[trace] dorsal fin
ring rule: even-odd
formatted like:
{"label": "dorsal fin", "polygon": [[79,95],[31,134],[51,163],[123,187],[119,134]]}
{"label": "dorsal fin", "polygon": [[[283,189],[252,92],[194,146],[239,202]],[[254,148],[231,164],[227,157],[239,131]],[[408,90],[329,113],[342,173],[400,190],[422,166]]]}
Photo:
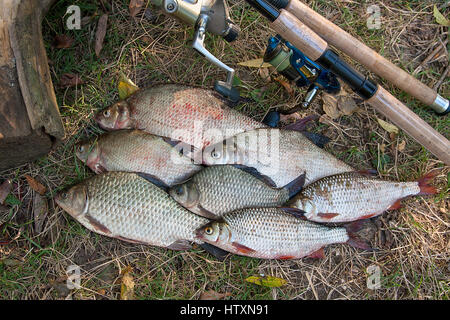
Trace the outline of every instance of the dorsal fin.
{"label": "dorsal fin", "polygon": [[306,220],[306,218],[304,214],[306,213],[305,211],[295,208],[283,207],[285,208],[279,208],[282,210],[286,213],[287,213],[295,217],[296,218],[303,219],[301,220]]}
{"label": "dorsal fin", "polygon": [[291,124],[285,126],[280,129],[287,130],[289,130],[302,132],[306,131],[306,127],[309,122],[312,121],[316,120],[318,117],[317,115],[310,115],[295,122]]}
{"label": "dorsal fin", "polygon": [[286,189],[287,189],[289,194],[289,198],[291,198],[298,194],[303,188],[303,187],[305,183],[306,173],[304,173],[298,177],[285,186],[283,187]]}
{"label": "dorsal fin", "polygon": [[309,140],[317,146],[322,149],[329,143],[331,139],[323,135],[306,131],[303,131],[302,134]]}
{"label": "dorsal fin", "polygon": [[167,192],[169,188],[169,186],[159,178],[153,175],[146,173],[135,173],[139,176],[143,178],[153,184],[157,186]]}
{"label": "dorsal fin", "polygon": [[260,180],[269,186],[273,188],[277,188],[277,186],[275,182],[269,177],[261,174],[256,168],[246,166],[244,165],[234,164],[230,166],[232,166],[245,172],[251,175]]}

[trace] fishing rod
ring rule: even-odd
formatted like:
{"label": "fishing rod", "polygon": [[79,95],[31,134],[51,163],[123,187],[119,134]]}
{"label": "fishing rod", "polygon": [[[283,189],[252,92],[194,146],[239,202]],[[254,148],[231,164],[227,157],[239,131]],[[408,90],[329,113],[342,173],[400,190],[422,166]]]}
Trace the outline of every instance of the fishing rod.
{"label": "fishing rod", "polygon": [[385,89],[357,71],[340,58],[338,54],[329,48],[328,43],[307,26],[300,21],[292,14],[284,9],[278,10],[264,0],[245,0],[251,5],[271,21],[271,28],[281,35],[281,36],[303,52],[312,60],[330,70],[336,75],[344,81],[359,95],[369,104],[399,127],[446,164],[450,164],[450,143],[444,136],[439,133]]}
{"label": "fishing rod", "polygon": [[[264,2],[271,5],[278,10],[285,10],[291,13],[300,21],[319,35],[327,42],[343,52],[363,65],[368,69],[432,108],[438,115],[444,115],[450,112],[449,100],[442,97],[438,93],[415,78],[380,55],[363,43],[352,36],[341,28],[334,24],[299,0],[265,0]],[[250,5],[255,1],[247,0]]]}
{"label": "fishing rod", "polygon": [[[280,35],[279,40],[291,46],[292,50],[297,49],[305,58],[304,68],[293,68],[299,71],[311,71],[311,63],[318,67],[317,71],[335,75],[343,80],[358,94],[367,102],[397,125],[446,164],[450,164],[450,145],[449,141],[383,88],[358,72],[346,63],[333,51],[329,47],[328,43],[306,25],[300,21],[291,13],[284,9],[279,10],[265,0],[245,0],[252,6],[271,21],[271,28]],[[226,38],[230,31],[233,35],[226,41],[234,41],[238,35],[239,30],[229,18],[228,9],[225,5],[217,7],[221,10],[214,9],[218,2],[224,3],[223,0],[177,0],[151,0],[154,4],[161,8],[167,13],[195,27],[193,47],[209,60],[227,72],[227,82],[216,81],[215,89],[231,100],[239,100],[239,93],[232,85],[232,78],[234,70],[224,64],[205,49],[203,45],[204,35],[208,31]],[[213,22],[218,20],[225,21],[220,28],[215,28]],[[308,103],[308,96],[312,95],[311,86],[304,103]],[[312,86],[318,83],[314,79]]]}

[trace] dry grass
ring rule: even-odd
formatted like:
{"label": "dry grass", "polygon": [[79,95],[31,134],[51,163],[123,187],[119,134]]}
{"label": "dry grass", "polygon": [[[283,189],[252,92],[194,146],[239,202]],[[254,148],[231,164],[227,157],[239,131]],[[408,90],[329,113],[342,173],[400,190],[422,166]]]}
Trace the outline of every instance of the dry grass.
{"label": "dry grass", "polygon": [[[120,295],[120,271],[128,265],[133,267],[136,297],[140,299],[197,299],[202,292],[209,289],[224,293],[229,291],[233,299],[449,299],[450,281],[448,167],[442,170],[434,183],[442,192],[435,197],[408,199],[402,209],[368,221],[366,231],[374,246],[380,250],[373,253],[365,253],[345,245],[334,245],[326,248],[324,260],[266,261],[234,256],[221,263],[199,249],[188,252],[178,252],[151,247],[132,245],[89,232],[56,206],[53,197],[56,192],[93,174],[74,157],[73,145],[82,138],[102,132],[93,124],[93,113],[118,99],[116,87],[120,70],[141,87],[163,82],[172,82],[211,86],[216,79],[222,79],[224,74],[196,54],[189,45],[193,30],[159,14],[155,23],[140,15],[134,20],[129,17],[126,1],[113,0],[106,3],[109,13],[109,27],[100,59],[95,57],[92,41],[96,23],[87,24],[81,31],[63,31],[63,15],[69,2],[61,1],[50,12],[43,24],[54,84],[64,72],[79,73],[86,84],[75,88],[65,89],[55,88],[67,135],[67,139],[45,158],[1,173],[1,179],[10,178],[14,181],[13,195],[22,204],[10,205],[10,221],[1,226],[1,239],[12,239],[11,243],[0,247],[0,297],[11,299],[118,299]],[[435,24],[431,13],[433,4],[441,5],[439,1],[414,1],[380,2],[383,14],[381,30],[371,31],[365,27],[365,6],[353,1],[334,0],[332,5],[327,1],[307,1],[318,11],[410,72],[414,71],[440,44],[448,39],[448,29]],[[401,181],[414,180],[430,170],[445,166],[403,133],[393,138],[378,125],[376,112],[361,102],[359,113],[336,120],[325,120],[310,129],[333,138],[326,150],[358,169],[377,168],[383,178]],[[231,7],[233,18],[242,28],[241,38],[232,45],[212,36],[207,39],[208,48],[220,59],[234,67],[239,62],[261,57],[270,33],[266,20],[244,5],[242,0],[232,0]],[[276,81],[266,84],[256,70],[239,67],[236,75],[241,79],[243,96],[257,100],[238,107],[243,112],[260,120],[271,106],[279,105],[292,107],[301,100],[304,91],[298,88],[292,98]],[[449,97],[450,83],[448,78],[441,79],[441,75],[448,67],[448,53],[443,51],[420,69],[417,77],[431,87],[438,85],[442,95]],[[47,187],[48,213],[42,232],[36,233],[33,226],[32,201],[34,193],[24,178],[25,173],[36,178]],[[415,100],[385,83],[387,87],[445,136],[450,136],[448,119],[434,116]],[[245,277],[262,273],[287,279],[289,284],[277,289],[260,287],[244,282]],[[68,290],[65,285],[67,267],[74,264],[81,267],[82,289]],[[380,266],[382,273],[382,287],[376,291],[367,289],[367,268],[372,265]],[[54,35],[64,32],[76,38],[74,48],[65,50],[55,49],[51,46]],[[85,1],[71,1],[81,6],[83,15],[91,15],[102,8]],[[323,114],[319,98],[314,105],[300,115]],[[400,151],[398,146],[405,139],[406,148]]]}

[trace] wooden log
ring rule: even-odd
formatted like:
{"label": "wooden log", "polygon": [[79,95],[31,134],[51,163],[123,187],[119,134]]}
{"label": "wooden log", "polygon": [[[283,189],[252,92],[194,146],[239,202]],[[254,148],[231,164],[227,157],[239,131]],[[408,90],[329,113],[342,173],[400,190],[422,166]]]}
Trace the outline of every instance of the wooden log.
{"label": "wooden log", "polygon": [[56,142],[64,138],[64,129],[59,112],[48,66],[48,62],[42,38],[41,25],[43,15],[47,12],[54,0],[37,1],[21,0],[3,0],[0,9],[0,147],[0,170],[16,166],[35,159],[48,153]]}

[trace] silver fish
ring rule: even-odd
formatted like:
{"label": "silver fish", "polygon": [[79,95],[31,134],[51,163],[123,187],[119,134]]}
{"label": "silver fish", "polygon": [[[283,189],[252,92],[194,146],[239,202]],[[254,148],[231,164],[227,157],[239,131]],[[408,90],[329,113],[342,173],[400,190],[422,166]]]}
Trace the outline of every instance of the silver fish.
{"label": "silver fish", "polygon": [[238,210],[234,212],[225,214],[222,221],[213,221],[197,230],[197,237],[201,240],[235,254],[264,259],[297,259],[308,256],[313,257],[323,257],[323,247],[335,243],[348,243],[357,247],[368,249],[367,245],[362,242],[344,227],[330,228],[301,219],[289,213],[289,209],[273,208],[254,208]]}
{"label": "silver fish", "polygon": [[183,206],[193,212],[206,217],[214,219],[219,217],[226,213],[244,208],[259,207],[277,207],[282,205],[286,202],[303,187],[305,175],[302,175],[289,185],[278,189],[269,181],[255,172],[249,173],[248,168],[244,169],[240,169],[232,166],[225,165],[223,166],[217,166],[207,167],[197,173],[189,180],[183,184],[172,187],[169,192],[174,199]]}
{"label": "silver fish", "polygon": [[348,222],[363,219],[367,219],[381,214],[387,210],[394,210],[400,208],[400,202],[403,198],[416,195],[434,194],[438,191],[427,183],[433,178],[436,173],[430,173],[418,181],[414,182],[399,182],[385,181],[375,178],[364,172],[351,172],[323,178],[309,185],[290,201],[287,206],[305,211],[305,217],[309,220],[319,222]]}
{"label": "silver fish", "polygon": [[170,186],[185,181],[195,173],[199,171],[203,167],[193,164],[191,160],[180,153],[161,137],[137,130],[121,130],[110,132],[103,134],[96,138],[79,143],[76,148],[76,156],[92,169],[96,173],[100,173],[110,171],[139,172],[149,174],[162,181],[165,185]]}
{"label": "silver fish", "polygon": [[306,172],[306,185],[326,176],[353,171],[354,169],[312,143],[305,135],[297,131],[267,128],[263,128],[241,133],[214,145],[204,148],[202,156],[204,165],[237,164],[255,168],[262,174],[272,179],[278,187],[283,187],[302,174]]}
{"label": "silver fish", "polygon": [[190,212],[182,207],[169,196],[166,192],[137,174],[121,172],[108,172],[88,179],[57,195],[55,199],[58,205],[84,226],[90,230],[103,235],[131,242],[170,248],[176,250],[184,250],[191,248],[191,242],[202,242],[195,238],[195,230],[209,221]]}

